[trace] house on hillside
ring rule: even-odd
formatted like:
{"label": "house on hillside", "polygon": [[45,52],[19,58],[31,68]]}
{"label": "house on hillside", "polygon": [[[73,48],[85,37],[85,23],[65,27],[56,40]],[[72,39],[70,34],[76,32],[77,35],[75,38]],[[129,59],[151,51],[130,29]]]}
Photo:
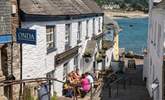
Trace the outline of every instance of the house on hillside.
{"label": "house on hillside", "polygon": [[158,3],[157,1],[156,3],[151,0],[150,0],[150,4],[149,21],[149,28],[148,37],[148,41],[147,46],[148,44],[148,49],[146,53],[145,52],[144,61],[143,77],[146,81],[146,85],[150,95],[153,99],[154,100],[164,100],[165,98],[165,63],[165,59],[163,59],[165,55],[164,56],[165,50],[164,52],[165,46],[163,45],[165,42],[165,0],[163,0],[160,2]]}
{"label": "house on hillside", "polygon": [[[56,78],[61,81],[66,81],[67,74],[76,69],[80,69],[80,73],[89,72],[93,72],[94,68],[96,69],[100,66],[104,65],[110,61],[108,60],[105,61],[106,55],[103,59],[101,54],[101,60],[96,57],[102,48],[103,26],[103,13],[101,10],[93,0],[39,0],[41,1],[35,0],[21,0],[21,12],[22,28],[34,29],[37,33],[37,41],[36,45],[31,45],[23,44],[23,79],[37,78],[42,77],[49,77]],[[52,93],[57,92],[57,95],[60,96],[62,95],[62,88],[63,84],[58,82],[54,81],[52,85],[51,91]],[[101,61],[103,63],[100,65]],[[106,50],[103,51],[106,52]],[[110,48],[105,48],[108,49]]]}

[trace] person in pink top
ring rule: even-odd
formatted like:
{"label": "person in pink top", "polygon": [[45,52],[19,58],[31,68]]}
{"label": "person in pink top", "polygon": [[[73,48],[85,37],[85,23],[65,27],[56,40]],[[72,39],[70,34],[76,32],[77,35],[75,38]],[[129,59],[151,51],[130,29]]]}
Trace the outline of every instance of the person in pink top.
{"label": "person in pink top", "polygon": [[87,79],[85,74],[82,74],[81,85],[82,89],[81,87],[81,95],[83,98],[86,94],[87,93],[90,91],[90,84],[88,79]]}

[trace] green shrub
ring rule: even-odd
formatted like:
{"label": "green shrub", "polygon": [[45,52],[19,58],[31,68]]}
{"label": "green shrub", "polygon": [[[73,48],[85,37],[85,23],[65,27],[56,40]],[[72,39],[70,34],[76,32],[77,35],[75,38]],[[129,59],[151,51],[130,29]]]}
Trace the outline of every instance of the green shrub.
{"label": "green shrub", "polygon": [[52,96],[51,99],[52,100],[57,100],[57,97],[56,96]]}

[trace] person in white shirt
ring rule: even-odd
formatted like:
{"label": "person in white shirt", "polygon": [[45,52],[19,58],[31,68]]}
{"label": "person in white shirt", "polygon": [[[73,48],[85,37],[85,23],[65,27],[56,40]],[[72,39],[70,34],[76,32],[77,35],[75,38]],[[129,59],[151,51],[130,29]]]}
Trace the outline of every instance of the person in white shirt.
{"label": "person in white shirt", "polygon": [[92,86],[93,88],[94,84],[94,80],[91,74],[87,72],[85,73],[87,80],[88,78],[89,82]]}

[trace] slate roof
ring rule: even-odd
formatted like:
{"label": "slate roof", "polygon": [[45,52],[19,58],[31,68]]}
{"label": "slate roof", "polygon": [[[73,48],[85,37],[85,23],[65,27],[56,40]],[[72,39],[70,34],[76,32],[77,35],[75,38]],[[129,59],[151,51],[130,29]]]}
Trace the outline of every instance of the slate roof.
{"label": "slate roof", "polygon": [[64,15],[75,15],[84,14],[99,13],[103,13],[100,8],[101,7],[97,6],[96,2],[93,0],[20,0],[20,7],[22,12],[26,14],[39,15],[54,15],[52,16],[61,15],[59,16]]}
{"label": "slate roof", "polygon": [[160,8],[165,9],[165,0],[162,0],[156,7],[156,8]]}

